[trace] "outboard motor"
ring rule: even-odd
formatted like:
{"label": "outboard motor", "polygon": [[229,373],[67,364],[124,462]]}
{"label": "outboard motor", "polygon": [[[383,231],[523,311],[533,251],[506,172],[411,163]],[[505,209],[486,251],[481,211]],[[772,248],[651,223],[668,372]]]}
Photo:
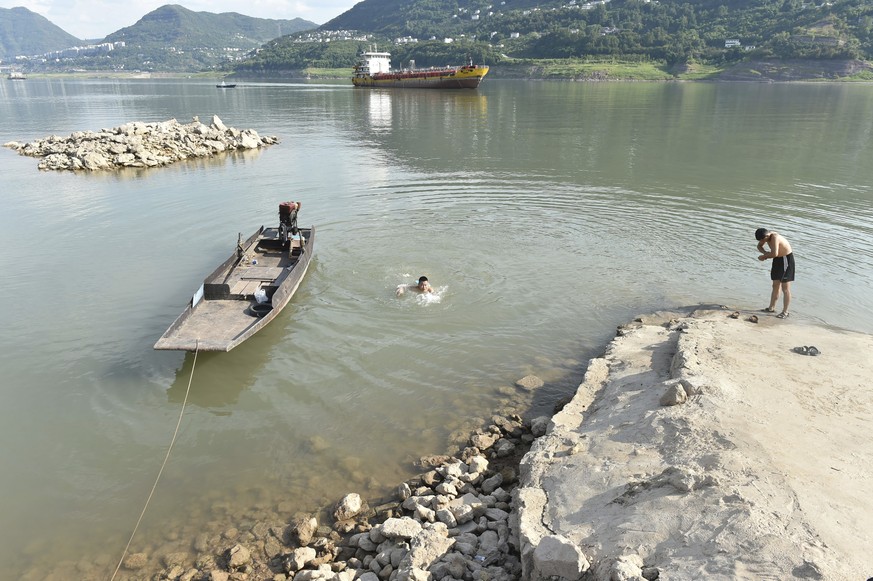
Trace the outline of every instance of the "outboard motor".
{"label": "outboard motor", "polygon": [[297,219],[297,215],[300,208],[300,202],[284,202],[279,204],[279,236],[284,246],[294,235],[298,234]]}

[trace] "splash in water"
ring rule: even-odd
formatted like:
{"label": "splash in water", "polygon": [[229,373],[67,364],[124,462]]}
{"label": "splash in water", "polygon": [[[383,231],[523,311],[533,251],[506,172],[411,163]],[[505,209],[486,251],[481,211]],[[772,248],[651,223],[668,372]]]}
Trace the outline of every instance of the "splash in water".
{"label": "splash in water", "polygon": [[[408,298],[415,301],[419,305],[425,306],[431,304],[437,304],[441,302],[443,296],[448,288],[447,286],[435,287],[430,287],[432,292],[421,292],[417,287],[417,283],[411,283],[398,285],[395,292],[397,297]],[[412,276],[408,273],[400,275],[404,278],[409,278]]]}
{"label": "splash in water", "polygon": [[448,288],[446,285],[441,287],[434,287],[433,293],[421,293],[416,295],[415,298],[417,304],[423,305],[436,304],[440,303],[443,295]]}

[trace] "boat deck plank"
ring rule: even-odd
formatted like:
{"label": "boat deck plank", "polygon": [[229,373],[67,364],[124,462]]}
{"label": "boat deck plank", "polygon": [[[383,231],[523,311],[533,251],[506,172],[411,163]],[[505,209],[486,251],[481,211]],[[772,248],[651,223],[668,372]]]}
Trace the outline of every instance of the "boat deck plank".
{"label": "boat deck plank", "polygon": [[280,267],[274,267],[265,266],[261,267],[249,267],[244,269],[240,269],[240,279],[245,280],[272,281],[278,278],[281,274],[283,269]]}
{"label": "boat deck plank", "polygon": [[261,280],[240,280],[231,287],[231,294],[236,295],[253,295],[261,287]]}
{"label": "boat deck plank", "polygon": [[199,346],[200,350],[210,350],[210,347],[226,345],[248,329],[259,322],[258,318],[248,314],[249,302],[237,300],[212,300],[202,302],[197,306],[197,317],[190,317],[181,323],[173,332],[162,338],[159,342],[162,348],[177,349],[181,348],[193,350]]}

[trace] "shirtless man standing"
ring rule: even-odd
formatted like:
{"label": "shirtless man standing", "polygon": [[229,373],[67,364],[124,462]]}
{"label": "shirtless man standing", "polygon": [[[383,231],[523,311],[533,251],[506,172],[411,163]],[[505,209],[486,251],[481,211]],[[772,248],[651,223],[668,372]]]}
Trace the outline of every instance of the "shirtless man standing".
{"label": "shirtless man standing", "polygon": [[[790,284],[795,279],[795,262],[790,243],[781,235],[763,228],[755,230],[755,237],[758,241],[757,250],[761,253],[758,258],[761,262],[773,258],[771,270],[772,290],[769,306],[762,311],[773,313],[781,291],[783,295],[783,310],[777,317],[783,319],[789,317],[789,307],[791,299]],[[765,243],[769,247],[769,251],[765,251],[764,247]]]}

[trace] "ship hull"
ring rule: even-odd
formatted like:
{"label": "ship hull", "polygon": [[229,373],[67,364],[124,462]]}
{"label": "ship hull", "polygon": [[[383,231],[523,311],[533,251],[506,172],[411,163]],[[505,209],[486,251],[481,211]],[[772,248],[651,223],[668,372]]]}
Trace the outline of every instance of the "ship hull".
{"label": "ship hull", "polygon": [[433,71],[420,71],[381,73],[373,75],[356,75],[352,80],[355,87],[380,88],[424,88],[447,89],[476,89],[490,68],[482,65],[474,67],[467,67],[460,69],[452,69]]}

